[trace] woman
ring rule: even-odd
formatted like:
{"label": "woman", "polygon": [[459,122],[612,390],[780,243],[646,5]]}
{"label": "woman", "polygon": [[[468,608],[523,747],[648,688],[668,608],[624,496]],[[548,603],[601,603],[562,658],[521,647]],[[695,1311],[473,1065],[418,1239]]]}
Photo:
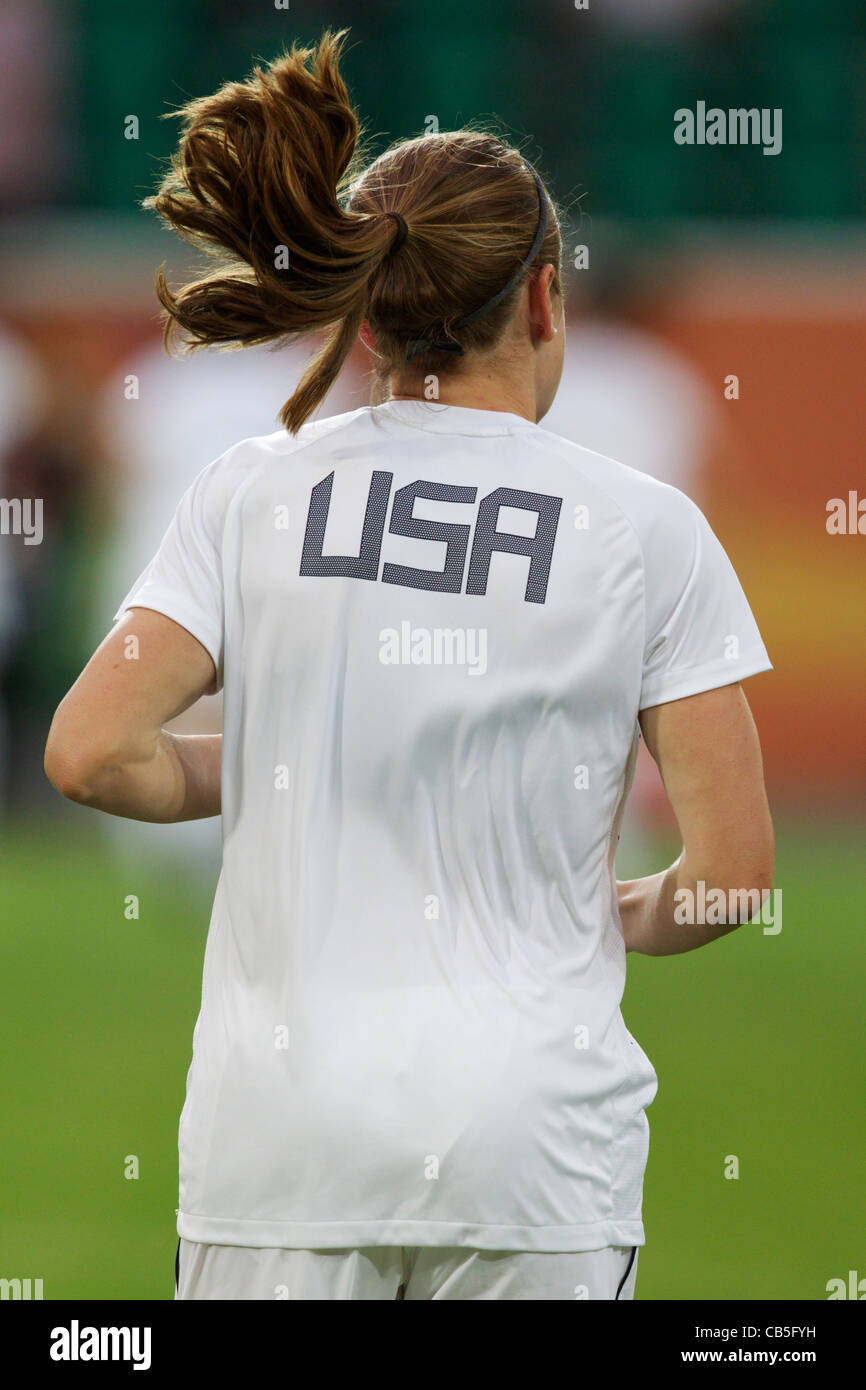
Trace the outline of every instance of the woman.
{"label": "woman", "polygon": [[[362,172],[354,166],[358,126],[338,69],[343,34],[326,34],[314,51],[295,50],[249,80],[187,105],[179,154],[152,205],[171,226],[218,257],[213,272],[175,293],[157,279],[169,323],[195,344],[253,344],[326,327],[330,335],[281,413],[284,430],[240,443],[203,471],[182,499],[158,554],[121,604],[114,627],[56,713],[46,749],[46,772],[64,795],[113,814],[164,823],[222,814],[223,862],[206,950],[202,1003],[181,1123],[178,1298],[626,1299],[633,1294],[654,1071],[620,1017],[627,950],[667,954],[703,945],[737,925],[681,924],[681,889],[770,889],[772,836],[755,731],[739,680],[770,666],[738,579],[700,512],[679,492],[538,428],[560,382],[564,334],[558,217],[540,178],[516,151],[484,133],[453,132],[400,143]],[[613,859],[640,728],[661,770],[685,843],[677,863],[652,878],[616,885]],[[377,405],[308,424],[359,334],[376,357]],[[162,726],[203,694],[224,688],[224,735],[175,737]]]}

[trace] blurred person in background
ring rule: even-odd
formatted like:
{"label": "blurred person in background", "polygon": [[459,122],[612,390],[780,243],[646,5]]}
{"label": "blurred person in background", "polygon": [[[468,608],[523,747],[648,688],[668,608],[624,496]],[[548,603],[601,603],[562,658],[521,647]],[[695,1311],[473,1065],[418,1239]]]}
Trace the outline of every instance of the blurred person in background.
{"label": "blurred person in background", "polygon": [[0,206],[16,213],[51,203],[68,187],[71,158],[71,126],[65,111],[69,36],[65,7],[49,0],[0,0]]}
{"label": "blurred person in background", "polygon": [[700,373],[651,326],[667,306],[676,275],[670,255],[650,260],[635,238],[609,228],[604,245],[592,244],[590,269],[572,274],[572,306],[568,323],[562,384],[544,426],[590,449],[627,464],[687,493],[698,505],[704,505],[705,477],[725,432],[719,402]]}
{"label": "blurred person in background", "polygon": [[[116,594],[128,585],[130,575],[141,571],[159,544],[181,491],[191,484],[202,469],[238,440],[272,431],[279,403],[295,387],[309,361],[310,347],[296,343],[254,348],[239,356],[210,349],[178,358],[167,354],[161,341],[147,345],[127,358],[105,385],[98,403],[98,424],[115,484],[114,517],[102,578],[95,591],[101,598],[91,613],[95,634],[103,632],[110,613],[102,596]],[[176,826],[176,836],[166,836],[158,825],[112,817],[105,819],[105,830],[117,853],[132,860],[144,853],[151,859],[169,858],[203,876],[212,874],[219,862],[220,827],[217,819],[194,820]],[[218,733],[222,727],[222,693],[204,697],[168,726],[176,733]],[[361,403],[363,387],[350,361],[329,396],[327,413],[350,409]]]}
{"label": "blurred person in background", "polygon": [[101,452],[93,421],[93,402],[85,373],[80,372],[72,351],[68,360],[51,359],[50,364],[20,340],[7,338],[3,350],[5,387],[0,390],[5,436],[2,442],[3,494],[6,499],[31,499],[39,509],[41,532],[39,543],[28,544],[21,536],[0,536],[0,547],[5,553],[6,583],[12,585],[11,619],[2,674],[2,694],[7,720],[6,797],[21,813],[56,808],[45,798],[38,753],[45,718],[87,649],[87,613],[91,603],[103,518],[100,491]]}
{"label": "blurred person in background", "polygon": [[[45,498],[41,496],[40,483],[24,462],[30,444],[37,432],[46,407],[47,386],[40,360],[24,340],[6,328],[0,327],[0,495],[5,502],[20,501],[25,497],[43,502],[42,526],[44,542]],[[17,650],[26,630],[26,613],[34,582],[45,554],[40,545],[27,545],[23,536],[10,531],[0,535],[0,816],[4,813],[11,798],[10,750],[17,739],[10,738],[9,687]],[[15,715],[13,722],[17,725],[18,706],[14,699]]]}
{"label": "blurred person in background", "polygon": [[[665,305],[676,277],[672,252],[652,257],[641,240],[611,226],[591,240],[589,268],[571,273],[573,309],[569,319],[561,387],[545,421],[545,427],[591,450],[640,470],[681,490],[703,508],[707,474],[727,435],[718,401],[706,382],[683,355],[666,343],[650,325]],[[642,741],[633,786],[621,832],[623,862],[640,861],[656,848],[656,840],[671,832],[671,813],[656,766]]]}

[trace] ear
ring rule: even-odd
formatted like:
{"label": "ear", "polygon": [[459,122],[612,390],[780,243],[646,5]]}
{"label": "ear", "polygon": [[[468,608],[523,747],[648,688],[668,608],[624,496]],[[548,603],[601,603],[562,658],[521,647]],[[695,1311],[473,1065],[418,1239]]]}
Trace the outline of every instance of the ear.
{"label": "ear", "polygon": [[551,289],[555,276],[555,270],[552,263],[547,263],[542,268],[534,280],[529,283],[529,296],[528,303],[532,336],[535,343],[550,341],[558,330],[555,326],[555,311],[551,296]]}
{"label": "ear", "polygon": [[368,321],[364,318],[359,332],[359,336],[363,344],[374,353],[378,355],[376,340]]}

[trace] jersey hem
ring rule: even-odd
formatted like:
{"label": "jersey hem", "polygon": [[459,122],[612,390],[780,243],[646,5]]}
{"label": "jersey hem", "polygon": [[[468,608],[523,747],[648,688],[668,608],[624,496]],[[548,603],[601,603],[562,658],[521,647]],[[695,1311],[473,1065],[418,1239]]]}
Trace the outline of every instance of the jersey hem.
{"label": "jersey hem", "polygon": [[253,1221],[178,1213],[177,1235],[194,1243],[258,1248],[295,1249],[357,1249],[371,1246],[422,1247],[464,1247],[494,1251],[585,1252],[613,1246],[641,1246],[646,1243],[642,1221],[610,1221],[570,1226],[516,1226],[411,1220],[320,1222]]}
{"label": "jersey hem", "polygon": [[710,666],[702,667],[691,671],[673,672],[660,683],[647,683],[641,691],[639,711],[738,682],[751,676],[773,670],[773,666],[764,654],[750,659],[745,658],[735,661],[724,659]]}
{"label": "jersey hem", "polygon": [[115,623],[129,610],[135,608],[145,608],[167,617],[182,627],[204,647],[214,664],[217,681],[217,692],[223,686],[222,645],[221,636],[214,631],[211,625],[189,606],[179,601],[175,595],[143,587],[139,590],[132,590],[114,616]]}

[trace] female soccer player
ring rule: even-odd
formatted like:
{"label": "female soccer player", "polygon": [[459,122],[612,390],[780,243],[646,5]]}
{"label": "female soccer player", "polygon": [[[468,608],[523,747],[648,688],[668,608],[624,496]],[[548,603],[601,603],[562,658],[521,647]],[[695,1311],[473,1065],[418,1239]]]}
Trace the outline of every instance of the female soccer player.
{"label": "female soccer player", "polygon": [[[47,742],[46,772],[64,795],[112,814],[163,823],[222,814],[224,854],[205,957],[202,1001],[180,1130],[179,1299],[625,1299],[633,1296],[654,1070],[620,1016],[627,950],[663,955],[701,946],[736,926],[683,922],[681,890],[770,888],[773,840],[756,733],[739,682],[770,663],[732,566],[699,510],[680,492],[539,428],[560,381],[564,337],[559,219],[541,178],[517,151],[490,135],[462,130],[401,142],[361,172],[355,165],[358,124],[338,69],[343,34],[331,35],[184,109],[181,148],[152,205],[169,225],[216,257],[212,271],[174,293],[157,278],[168,321],[194,344],[246,345],[329,328],[326,342],[283,409],[278,433],[241,442],[205,469],[183,497],[157,555],[120,605],[115,625],[59,708]],[[677,862],[651,878],[617,885],[613,861],[640,728],[661,770],[684,840]],[[309,423],[359,335],[375,355],[375,405]],[[223,736],[174,736],[162,726],[206,692],[224,688]]]}

